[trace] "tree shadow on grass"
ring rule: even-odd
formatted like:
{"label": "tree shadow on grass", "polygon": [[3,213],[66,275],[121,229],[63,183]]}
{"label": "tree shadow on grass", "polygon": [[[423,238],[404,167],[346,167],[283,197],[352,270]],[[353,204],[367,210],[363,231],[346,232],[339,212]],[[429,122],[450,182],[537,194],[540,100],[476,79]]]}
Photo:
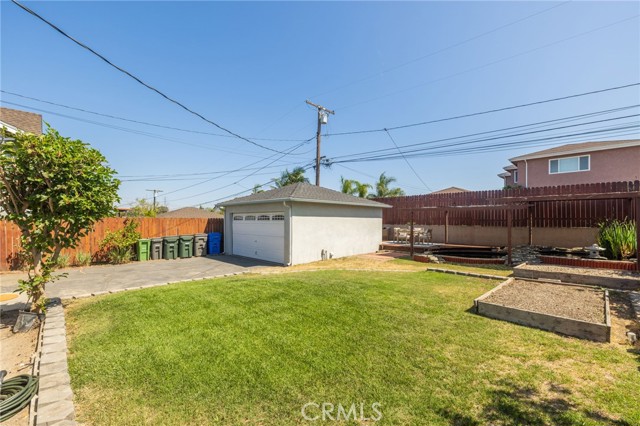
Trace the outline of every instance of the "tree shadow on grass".
{"label": "tree shadow on grass", "polygon": [[623,426],[630,426],[629,422],[612,418],[604,413],[581,409],[568,399],[572,391],[559,385],[553,384],[547,385],[546,391],[542,393],[530,387],[523,387],[506,380],[500,382],[490,393],[490,402],[484,406],[479,414],[473,415],[459,412],[452,408],[440,410],[439,414],[448,420],[452,426],[477,426],[481,425],[510,426],[541,426],[552,425],[565,426],[582,425],[585,418],[591,419],[600,425]]}

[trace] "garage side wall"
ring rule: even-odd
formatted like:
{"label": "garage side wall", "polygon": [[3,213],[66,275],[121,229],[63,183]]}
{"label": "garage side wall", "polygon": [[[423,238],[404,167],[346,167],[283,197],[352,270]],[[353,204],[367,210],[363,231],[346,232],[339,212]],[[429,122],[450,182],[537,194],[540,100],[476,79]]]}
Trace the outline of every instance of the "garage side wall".
{"label": "garage side wall", "polygon": [[233,254],[233,213],[246,213],[283,212],[285,217],[284,232],[284,253],[285,263],[290,257],[290,248],[287,242],[290,241],[290,228],[289,208],[284,206],[282,202],[276,202],[272,203],[268,203],[234,206],[228,206],[225,208],[224,229],[224,236],[225,240],[224,249],[225,254]]}
{"label": "garage side wall", "polygon": [[297,264],[306,263],[321,260],[321,253],[323,249],[332,254],[334,258],[374,252],[378,250],[381,242],[382,216],[382,208],[376,208],[295,202],[292,206],[292,248],[293,252],[292,263]]}

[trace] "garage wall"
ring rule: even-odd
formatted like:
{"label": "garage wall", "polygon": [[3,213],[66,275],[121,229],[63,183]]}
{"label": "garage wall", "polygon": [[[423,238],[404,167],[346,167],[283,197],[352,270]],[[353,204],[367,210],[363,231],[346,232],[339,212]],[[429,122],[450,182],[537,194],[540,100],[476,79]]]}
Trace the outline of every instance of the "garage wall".
{"label": "garage wall", "polygon": [[332,253],[334,258],[373,252],[377,251],[381,242],[382,216],[382,208],[377,208],[294,202],[292,206],[292,222],[291,231],[292,235],[293,265],[321,260],[321,251],[324,249]]}
{"label": "garage wall", "polygon": [[225,209],[224,233],[225,237],[225,241],[224,250],[225,254],[233,254],[233,234],[232,230],[234,213],[243,213],[284,212],[285,218],[284,229],[284,255],[285,261],[290,258],[289,246],[287,243],[290,239],[290,227],[289,208],[284,206],[282,202],[277,202],[273,203],[269,203],[237,206],[227,206]]}

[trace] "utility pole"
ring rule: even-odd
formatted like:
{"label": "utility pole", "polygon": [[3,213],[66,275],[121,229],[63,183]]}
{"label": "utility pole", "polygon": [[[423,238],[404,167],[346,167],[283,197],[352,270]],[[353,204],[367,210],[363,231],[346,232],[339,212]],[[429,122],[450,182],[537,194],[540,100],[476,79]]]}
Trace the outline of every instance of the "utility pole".
{"label": "utility pole", "polygon": [[316,137],[317,143],[315,172],[316,170],[316,186],[320,186],[320,173],[321,151],[321,134],[322,124],[327,124],[328,120],[328,114],[335,115],[334,111],[328,109],[320,105],[315,104],[306,99],[307,104],[316,108],[318,112],[317,134]]}
{"label": "utility pole", "polygon": [[164,191],[157,189],[148,189],[145,191],[153,192],[153,208],[154,214],[156,211],[156,194]]}

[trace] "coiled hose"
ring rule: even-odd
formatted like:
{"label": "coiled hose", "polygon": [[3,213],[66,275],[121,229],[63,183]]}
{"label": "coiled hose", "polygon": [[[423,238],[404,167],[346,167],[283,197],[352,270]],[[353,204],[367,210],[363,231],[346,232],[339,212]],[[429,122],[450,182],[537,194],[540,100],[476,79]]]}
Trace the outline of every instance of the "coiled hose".
{"label": "coiled hose", "polygon": [[6,421],[28,405],[30,401],[35,394],[38,388],[38,377],[24,374],[16,376],[1,383],[0,388],[0,423]]}

